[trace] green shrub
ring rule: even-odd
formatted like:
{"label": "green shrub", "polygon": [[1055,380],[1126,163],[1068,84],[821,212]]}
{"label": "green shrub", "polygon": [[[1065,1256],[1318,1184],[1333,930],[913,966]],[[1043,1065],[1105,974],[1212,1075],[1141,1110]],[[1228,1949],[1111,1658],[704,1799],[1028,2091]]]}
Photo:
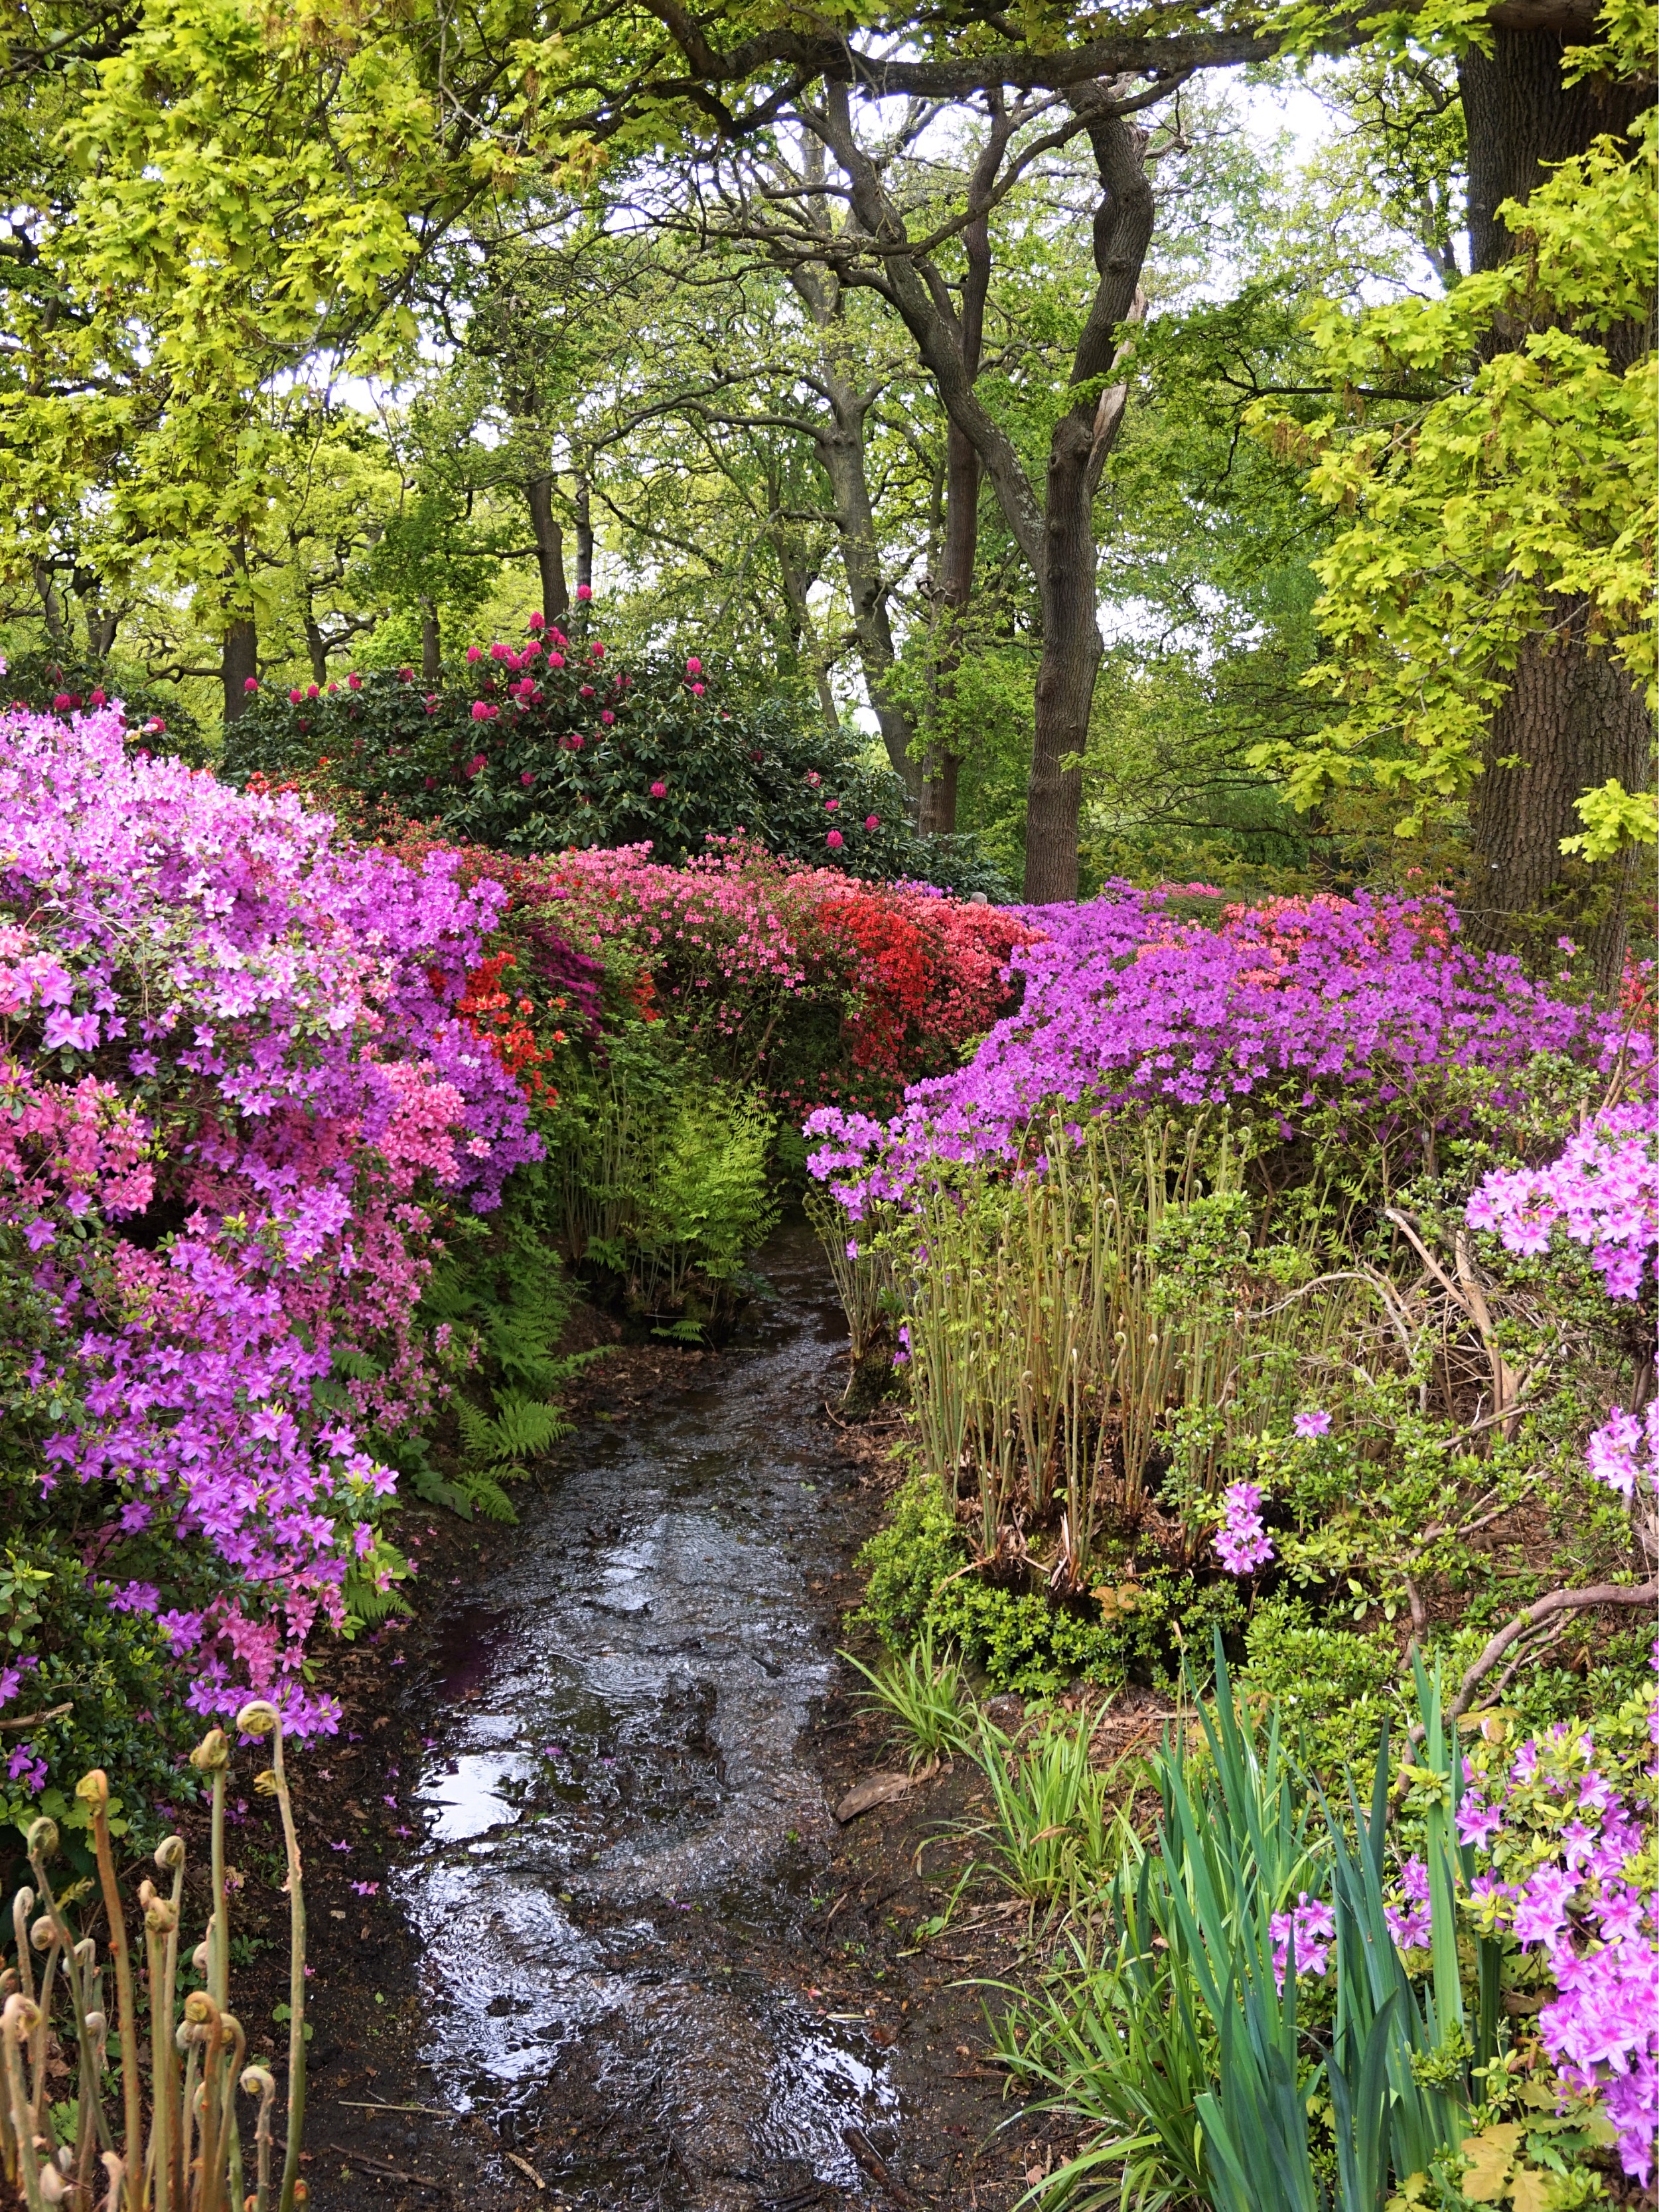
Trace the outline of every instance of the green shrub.
{"label": "green shrub", "polygon": [[3,675],[3,700],[22,703],[38,712],[65,711],[57,706],[60,698],[69,702],[68,711],[91,710],[104,700],[121,702],[129,727],[142,730],[148,725],[157,724],[155,750],[185,757],[192,766],[206,765],[210,752],[199,726],[173,687],[153,687],[135,670],[79,654],[43,649],[21,653],[9,659]]}
{"label": "green shrub", "polygon": [[867,1578],[863,1601],[850,1618],[853,1624],[870,1626],[890,1651],[905,1653],[917,1638],[939,1583],[967,1561],[967,1547],[937,1483],[919,1475],[906,1482],[896,1495],[884,1523],[861,1549],[854,1565]]}

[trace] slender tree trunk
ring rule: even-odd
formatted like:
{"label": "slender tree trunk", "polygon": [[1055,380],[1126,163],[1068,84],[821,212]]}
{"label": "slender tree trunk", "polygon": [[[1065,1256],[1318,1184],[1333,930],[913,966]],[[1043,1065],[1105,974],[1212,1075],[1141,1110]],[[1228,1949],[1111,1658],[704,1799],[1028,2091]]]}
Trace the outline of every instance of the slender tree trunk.
{"label": "slender tree trunk", "polygon": [[[1033,755],[1029,787],[1024,897],[1035,904],[1077,897],[1082,766],[1096,678],[1103,651],[1097,621],[1093,502],[1103,463],[1122,417],[1127,387],[1118,386],[1075,405],[1057,422],[1052,434],[1038,577],[1044,641],[1036,688]],[[1115,357],[1112,334],[1139,306],[1139,276],[1153,228],[1154,206],[1144,159],[1148,134],[1121,117],[1091,124],[1089,134],[1103,192],[1094,219],[1094,253],[1101,286],[1090,328],[1096,342],[1079,346],[1073,385],[1089,385],[1108,372]]]}
{"label": "slender tree trunk", "polygon": [[[1472,811],[1473,871],[1464,918],[1466,934],[1478,948],[1514,950],[1541,963],[1559,934],[1571,934],[1591,951],[1599,979],[1611,983],[1621,969],[1635,856],[1592,869],[1560,855],[1560,839],[1580,830],[1572,802],[1614,775],[1631,790],[1650,787],[1651,724],[1638,690],[1607,652],[1585,647],[1583,602],[1558,599],[1551,605],[1551,627],[1525,641],[1510,690],[1492,717]],[[1559,30],[1497,28],[1490,57],[1472,49],[1459,67],[1468,143],[1468,225],[1472,269],[1493,269],[1517,251],[1517,238],[1496,216],[1504,200],[1526,201],[1553,164],[1584,150],[1598,134],[1622,135],[1652,96],[1650,86],[1561,82],[1566,41]],[[1629,325],[1601,335],[1616,368],[1626,367],[1648,348],[1650,334]]]}
{"label": "slender tree trunk", "polygon": [[[972,441],[954,420],[947,427],[945,541],[936,599],[945,609],[946,638],[937,674],[937,698],[948,721],[955,704],[955,672],[960,659],[960,622],[972,598],[977,540],[980,460]],[[977,379],[981,355],[984,309],[992,270],[988,216],[969,224],[963,235],[967,261],[960,321],[963,373],[969,388]],[[952,835],[957,830],[961,755],[951,727],[931,749],[924,769],[920,826],[925,835]]]}
{"label": "slender tree trunk", "polygon": [[327,643],[315,619],[307,594],[304,618],[304,628],[313,680],[320,687],[325,685],[328,680],[328,653]]}
{"label": "slender tree trunk", "polygon": [[570,600],[563,560],[562,534],[553,508],[553,478],[550,472],[531,477],[526,486],[540,580],[543,617],[549,624],[562,624],[569,616]]}
{"label": "slender tree trunk", "polygon": [[67,641],[67,629],[64,617],[61,599],[56,586],[51,565],[45,561],[37,559],[33,564],[35,586],[41,602],[42,615],[48,638],[52,646],[61,649]]}
{"label": "slender tree trunk", "polygon": [[861,670],[890,763],[913,802],[921,789],[921,764],[909,756],[914,726],[891,686],[896,654],[883,580],[866,460],[865,408],[845,379],[826,366],[825,385],[831,396],[831,428],[814,440],[814,449],[830,482]]}
{"label": "slender tree trunk", "polygon": [[95,572],[78,566],[73,572],[73,589],[80,603],[87,633],[88,656],[95,661],[106,659],[113,647],[118,617],[102,605],[99,579]]}
{"label": "slender tree trunk", "polygon": [[439,621],[434,602],[428,597],[423,597],[421,602],[422,616],[422,674],[423,682],[429,686],[435,686],[441,681],[441,644]]}
{"label": "slender tree trunk", "polygon": [[592,586],[594,538],[591,518],[591,498],[588,480],[584,477],[578,480],[575,495],[576,585],[579,592],[585,587],[591,593]]}
{"label": "slender tree trunk", "polygon": [[240,719],[246,709],[249,696],[246,688],[248,680],[257,676],[257,629],[252,615],[233,617],[227,624],[222,648],[222,678],[224,720],[228,725]]}

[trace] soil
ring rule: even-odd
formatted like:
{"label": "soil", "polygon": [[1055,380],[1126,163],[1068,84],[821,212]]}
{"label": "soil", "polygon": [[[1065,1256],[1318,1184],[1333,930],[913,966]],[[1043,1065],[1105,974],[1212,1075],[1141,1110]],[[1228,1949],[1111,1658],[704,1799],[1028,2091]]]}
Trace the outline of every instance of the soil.
{"label": "soil", "polygon": [[[843,1425],[830,1411],[848,1380],[843,1334],[817,1255],[802,1231],[784,1231],[759,1262],[777,1291],[721,1352],[617,1343],[582,1378],[576,1434],[515,1498],[519,1523],[490,1527],[410,1512],[403,1524],[421,1562],[417,1615],[334,1653],[324,1678],[343,1707],[340,1735],[294,1757],[312,1938],[307,2176],[312,2207],[598,2207],[611,2212],[806,2212],[817,2206],[1008,2208],[1066,2148],[988,2060],[986,2007],[1034,1967],[1040,1934],[987,1874],[971,1874],[932,1941],[918,1923],[945,1913],[988,1810],[976,1769],[947,1766],[841,1827],[831,1811],[856,1782],[903,1765],[836,1650],[856,1588],[853,1561],[891,1488],[891,1427]],[[244,1876],[233,1999],[254,2049],[285,2046],[286,1923],[269,1807],[255,1799],[231,1832]]]}

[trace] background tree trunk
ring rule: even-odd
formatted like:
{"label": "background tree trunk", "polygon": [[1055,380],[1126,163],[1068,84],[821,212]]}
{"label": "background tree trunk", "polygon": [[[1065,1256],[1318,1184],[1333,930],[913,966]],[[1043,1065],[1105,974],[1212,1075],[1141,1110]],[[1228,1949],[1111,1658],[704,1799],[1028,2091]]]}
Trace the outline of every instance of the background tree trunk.
{"label": "background tree trunk", "polygon": [[553,479],[550,472],[530,477],[526,486],[540,580],[543,616],[549,624],[563,624],[569,612],[570,600],[563,561],[562,534],[553,508]]}
{"label": "background tree trunk", "polygon": [[429,597],[422,599],[422,678],[428,685],[435,687],[441,680],[441,655],[440,627],[435,605]]}
{"label": "background tree trunk", "polygon": [[1464,911],[1465,936],[1478,948],[1514,951],[1541,968],[1560,935],[1571,936],[1591,954],[1598,981],[1611,986],[1621,972],[1628,926],[1626,904],[1637,864],[1634,852],[1595,867],[1563,858],[1559,840],[1581,828],[1573,803],[1583,793],[1615,777],[1629,790],[1645,788],[1650,780],[1651,726],[1640,690],[1607,652],[1588,649],[1583,641],[1586,601],[1557,599],[1558,627],[1528,640],[1487,736],[1487,765],[1475,788],[1473,819],[1474,870]]}
{"label": "background tree trunk", "polygon": [[591,518],[591,497],[588,480],[584,477],[578,479],[574,501],[576,550],[576,585],[579,591],[584,587],[591,593],[592,585],[594,538]]}
{"label": "background tree trunk", "polygon": [[225,630],[222,650],[222,716],[228,725],[240,719],[248,706],[247,680],[257,676],[257,629],[252,615],[232,617]]}
{"label": "background tree trunk", "polygon": [[[957,422],[947,424],[945,544],[939,579],[938,602],[945,609],[946,641],[937,674],[939,696],[948,714],[954,704],[954,672],[960,658],[960,621],[972,598],[976,555],[980,463],[975,446]],[[978,376],[982,347],[984,311],[992,270],[988,216],[967,226],[963,236],[967,262],[961,314],[961,342],[964,377],[970,388]],[[961,752],[947,734],[930,752],[924,771],[919,825],[924,834],[951,835],[956,832]]]}
{"label": "background tree trunk", "polygon": [[[1510,690],[1492,720],[1472,810],[1473,867],[1464,921],[1467,937],[1479,948],[1510,950],[1540,963],[1564,933],[1591,949],[1600,980],[1613,982],[1622,967],[1635,855],[1594,868],[1563,859],[1559,842],[1581,828],[1572,802],[1613,775],[1632,790],[1650,787],[1651,725],[1640,696],[1618,662],[1583,644],[1584,604],[1563,599],[1553,603],[1552,625],[1524,643]],[[1504,200],[1526,201],[1554,163],[1583,151],[1598,134],[1622,134],[1652,97],[1651,87],[1587,82],[1565,87],[1560,75],[1568,42],[1560,31],[1498,28],[1490,57],[1472,50],[1459,65],[1468,143],[1468,228],[1472,270],[1492,269],[1516,252],[1517,238],[1496,218]],[[1649,334],[1631,325],[1607,333],[1603,340],[1617,367],[1638,359],[1650,342]]]}
{"label": "background tree trunk", "polygon": [[[1044,639],[1036,690],[1036,726],[1029,787],[1024,896],[1033,904],[1076,899],[1082,768],[1096,677],[1103,652],[1097,621],[1093,501],[1104,459],[1121,420],[1125,394],[1121,386],[1097,395],[1091,391],[1059,421],[1052,434],[1038,582]],[[1138,310],[1140,272],[1153,231],[1154,204],[1144,160],[1148,133],[1121,117],[1109,116],[1090,124],[1089,135],[1103,192],[1094,219],[1094,252],[1100,283],[1090,323],[1073,362],[1072,384],[1095,386],[1115,361],[1115,329]]]}

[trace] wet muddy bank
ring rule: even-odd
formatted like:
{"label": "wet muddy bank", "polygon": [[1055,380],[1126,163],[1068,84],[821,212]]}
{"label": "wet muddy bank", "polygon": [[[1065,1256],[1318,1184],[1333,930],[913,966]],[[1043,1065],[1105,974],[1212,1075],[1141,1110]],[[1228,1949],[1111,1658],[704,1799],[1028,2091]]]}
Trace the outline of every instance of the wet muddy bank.
{"label": "wet muddy bank", "polygon": [[[987,2065],[978,1979],[1018,1973],[1026,1925],[988,1882],[970,1881],[944,1936],[919,1943],[917,1923],[940,1911],[973,1848],[951,1828],[976,1816],[972,1770],[945,1773],[841,1830],[830,1812],[850,1784],[891,1759],[836,1653],[857,1547],[879,1519],[888,1480],[869,1444],[825,1414],[845,1380],[844,1328],[811,1236],[789,1229],[760,1261],[774,1291],[720,1354],[622,1350],[592,1370],[580,1431],[517,1498],[519,1526],[477,1532],[435,1522],[424,1538],[422,1617],[349,1655],[337,1672],[348,1716],[340,1740],[306,1756],[301,1785],[313,1926],[313,2082],[307,2168],[313,2206],[441,2204],[795,2212],[821,2205],[1009,2206],[1051,2154]],[[274,1957],[261,1955],[241,1982],[249,2012],[280,2001]]]}

